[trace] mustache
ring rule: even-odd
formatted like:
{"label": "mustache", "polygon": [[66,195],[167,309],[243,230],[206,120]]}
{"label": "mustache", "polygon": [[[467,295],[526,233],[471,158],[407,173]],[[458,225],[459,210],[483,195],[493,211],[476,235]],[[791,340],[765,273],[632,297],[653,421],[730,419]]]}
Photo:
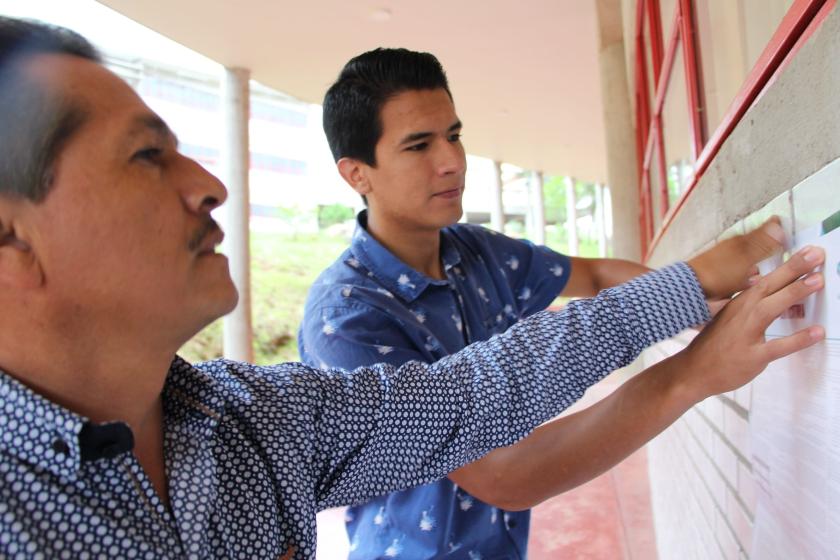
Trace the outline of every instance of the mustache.
{"label": "mustache", "polygon": [[221,230],[216,221],[209,216],[207,216],[203,221],[203,222],[195,232],[188,243],[189,250],[194,252],[199,250],[207,236]]}

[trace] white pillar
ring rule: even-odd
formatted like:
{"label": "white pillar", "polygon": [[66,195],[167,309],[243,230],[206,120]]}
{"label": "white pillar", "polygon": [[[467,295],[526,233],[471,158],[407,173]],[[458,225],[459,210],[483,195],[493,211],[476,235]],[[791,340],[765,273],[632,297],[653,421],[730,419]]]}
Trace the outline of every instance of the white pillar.
{"label": "white pillar", "polygon": [[566,193],[567,226],[568,240],[568,247],[567,254],[571,256],[577,256],[579,253],[579,245],[577,231],[576,198],[575,185],[575,179],[566,175],[565,179]]}
{"label": "white pillar", "polygon": [[614,216],[612,200],[612,189],[607,185],[603,185],[604,218],[607,253],[609,257],[615,258],[614,235],[613,216]]}
{"label": "white pillar", "polygon": [[223,319],[223,352],[225,357],[239,361],[253,362],[251,305],[249,230],[250,204],[249,199],[249,175],[250,161],[249,138],[249,70],[240,68],[226,68],[222,82],[222,101],[224,125],[224,137],[221,158],[222,175],[229,192],[225,218],[226,227],[225,252],[229,259],[231,275],[240,294],[237,308]]}
{"label": "white pillar", "polygon": [[604,186],[599,183],[595,183],[594,187],[595,195],[595,210],[596,228],[598,240],[599,256],[603,258],[607,256],[606,216],[604,201]]}
{"label": "white pillar", "polygon": [[533,218],[532,223],[534,228],[532,241],[539,245],[545,245],[545,226],[544,189],[543,174],[540,170],[532,173],[530,186],[534,196],[532,198],[532,208]]}
{"label": "white pillar", "polygon": [[491,206],[490,210],[491,218],[491,226],[493,230],[504,233],[504,225],[505,221],[504,217],[503,196],[503,187],[501,169],[501,162],[494,160],[494,180],[491,187]]}
{"label": "white pillar", "polygon": [[534,203],[534,195],[531,174],[524,174],[520,177],[524,186],[526,202],[524,209],[524,234],[526,238],[533,240],[534,232],[534,213],[533,209]]}

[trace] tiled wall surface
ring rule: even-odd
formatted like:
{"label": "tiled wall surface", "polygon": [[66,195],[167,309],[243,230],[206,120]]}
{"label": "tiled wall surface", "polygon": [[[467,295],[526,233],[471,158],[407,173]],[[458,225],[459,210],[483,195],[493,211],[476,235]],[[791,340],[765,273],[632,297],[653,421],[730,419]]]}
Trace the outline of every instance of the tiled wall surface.
{"label": "tiled wall surface", "polygon": [[[840,94],[840,10],[835,9],[774,82],[753,105],[729,137],[648,261],[657,267],[694,254],[720,238],[754,227],[773,214],[780,215],[790,236],[840,208]],[[755,479],[750,446],[750,419],[753,397],[750,385],[731,393],[712,397],[695,407],[649,444],[649,470],[659,558],[665,560],[706,559],[769,560],[751,556],[758,491]],[[647,351],[642,359],[646,366],[680,349],[691,340],[691,334],[685,334]]]}
{"label": "tiled wall surface", "polygon": [[[749,422],[752,402],[752,384],[735,391],[706,399],[685,414],[680,420],[648,445],[652,498],[660,559],[750,559],[757,499],[757,488],[753,473]],[[773,214],[780,216],[791,244],[795,245],[797,233],[806,230],[840,209],[840,158],[790,190],[783,192],[765,206],[723,232],[719,239],[754,228]],[[642,358],[646,367],[684,348],[694,336],[694,332],[687,332],[647,351]]]}

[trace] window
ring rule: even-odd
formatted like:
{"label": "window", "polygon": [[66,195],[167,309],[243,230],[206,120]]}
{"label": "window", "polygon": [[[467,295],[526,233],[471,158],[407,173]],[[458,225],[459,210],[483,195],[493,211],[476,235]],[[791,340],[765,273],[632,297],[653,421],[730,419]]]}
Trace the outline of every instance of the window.
{"label": "window", "polygon": [[664,142],[664,154],[667,182],[667,207],[672,206],[687,187],[694,161],[691,142],[691,127],[684,65],[682,64],[683,50],[679,43],[675,52],[673,67],[671,71],[661,116]]}
{"label": "window", "polygon": [[836,0],[638,0],[635,41],[635,88],[638,160],[640,164],[640,220],[643,253],[647,254],[714,156],[724,140],[775,73],[836,4]]}
{"label": "window", "polygon": [[694,0],[694,5],[698,48],[703,88],[703,105],[707,130],[715,130],[721,123],[727,110],[753,67],[792,4],[794,0],[728,0],[724,2],[717,0]]}

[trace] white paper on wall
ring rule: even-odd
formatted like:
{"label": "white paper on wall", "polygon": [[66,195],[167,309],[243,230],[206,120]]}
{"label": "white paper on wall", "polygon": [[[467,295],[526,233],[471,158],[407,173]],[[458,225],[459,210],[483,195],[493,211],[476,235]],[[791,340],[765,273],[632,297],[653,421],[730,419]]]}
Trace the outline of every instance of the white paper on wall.
{"label": "white paper on wall", "polygon": [[806,245],[817,245],[826,249],[826,261],[823,270],[826,282],[825,289],[791,310],[771,325],[767,332],[768,339],[792,333],[813,324],[822,324],[826,329],[826,340],[807,350],[775,362],[754,383],[750,423],[753,455],[753,475],[759,488],[753,535],[752,558],[761,560],[786,559],[834,559],[840,557],[840,211],[822,222],[797,233],[793,252]]}

